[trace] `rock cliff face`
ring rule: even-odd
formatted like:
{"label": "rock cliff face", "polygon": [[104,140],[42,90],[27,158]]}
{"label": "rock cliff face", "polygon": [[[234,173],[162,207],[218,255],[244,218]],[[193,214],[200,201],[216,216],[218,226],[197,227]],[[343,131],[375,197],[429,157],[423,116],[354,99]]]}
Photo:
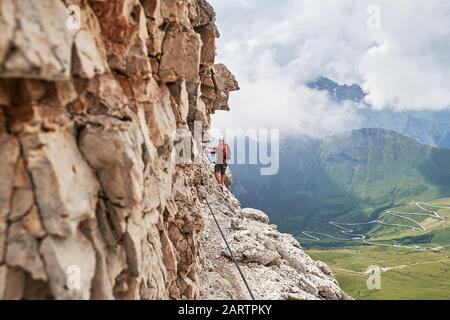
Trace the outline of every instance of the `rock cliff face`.
{"label": "rock cliff face", "polygon": [[[224,65],[215,64],[215,40],[218,35],[213,8],[204,0],[0,0],[0,162],[0,299],[185,299],[246,297],[220,246],[217,232],[203,201],[207,195],[216,207],[237,202],[230,193],[220,198],[201,152],[202,143],[208,141],[211,115],[217,110],[228,110],[228,93],[239,89],[236,80]],[[292,276],[302,297],[344,298],[325,266],[314,264],[301,250],[291,237],[279,234],[266,223],[263,215],[247,210],[240,211],[235,203],[236,213],[232,214],[230,234],[236,243],[248,236],[255,248],[237,246],[238,258],[248,265],[244,270],[255,281],[268,267],[271,271],[269,282],[274,284],[273,294],[254,287],[260,298],[284,298],[288,289],[277,287],[278,279]],[[219,295],[211,291],[218,282],[237,289]],[[217,264],[221,261],[227,261],[222,271]],[[261,243],[255,235],[265,238]]]}
{"label": "rock cliff face", "polygon": [[246,279],[256,299],[281,299],[336,300],[351,299],[348,295],[341,290],[330,269],[322,262],[312,260],[308,255],[304,253],[298,241],[291,235],[280,233],[275,225],[269,224],[269,219],[266,214],[258,210],[247,208],[241,209],[239,201],[228,191],[217,192],[213,182],[208,177],[208,170],[203,170],[203,186],[208,189],[207,198],[202,191],[199,196],[202,203],[200,207],[205,226],[200,238],[200,253],[202,268],[200,275],[200,284],[202,295],[210,299],[249,299],[250,296],[232,260],[206,202],[210,205],[228,241]]}

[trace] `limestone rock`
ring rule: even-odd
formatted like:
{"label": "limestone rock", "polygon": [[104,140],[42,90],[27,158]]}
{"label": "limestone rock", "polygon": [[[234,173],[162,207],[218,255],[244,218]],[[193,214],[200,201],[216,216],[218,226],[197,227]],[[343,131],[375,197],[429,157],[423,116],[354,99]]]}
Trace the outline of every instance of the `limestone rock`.
{"label": "limestone rock", "polygon": [[316,265],[324,274],[328,275],[332,275],[332,271],[331,270],[324,262],[320,261],[316,261]]}
{"label": "limestone rock", "polygon": [[128,266],[130,269],[130,276],[137,277],[141,274],[143,266],[143,243],[145,236],[145,230],[143,225],[139,223],[133,214],[128,221],[126,233],[125,238],[125,247],[127,254],[127,258]]}
{"label": "limestone rock", "polygon": [[176,136],[174,153],[177,164],[182,165],[187,165],[192,164],[194,159],[196,158],[194,142],[193,138],[189,129],[185,128],[179,128],[176,132]]}
{"label": "limestone rock", "polygon": [[246,218],[262,222],[263,223],[268,223],[269,221],[269,219],[267,215],[263,212],[259,210],[250,208],[246,208],[241,210],[241,214]]}
{"label": "limestone rock", "polygon": [[175,103],[171,103],[172,109],[174,113],[176,120],[177,124],[186,124],[189,111],[189,99],[187,90],[186,85],[186,81],[183,80],[177,83],[171,84],[168,85],[170,91]]}
{"label": "limestone rock", "polygon": [[10,49],[10,42],[12,38],[13,40],[14,34],[15,24],[16,22],[14,16],[15,12],[14,3],[11,1],[2,1],[0,4],[0,28],[2,31],[2,37],[0,37],[0,62],[3,64]]}
{"label": "limestone rock", "polygon": [[86,99],[86,103],[88,106],[88,112],[91,114],[102,115],[110,113],[119,113],[128,105],[129,99],[122,88],[120,82],[109,74],[95,77],[88,83],[85,94],[79,97],[81,99]]}
{"label": "limestone rock", "polygon": [[5,133],[0,133],[0,181],[1,179],[0,188],[0,263],[2,263],[4,258],[7,227],[7,219],[10,212],[10,208],[11,198],[13,194],[14,180],[14,174],[20,151],[18,142],[16,138]]}
{"label": "limestone rock", "polygon": [[18,300],[22,298],[24,294],[25,286],[25,272],[19,268],[9,267],[5,265],[0,265],[0,300]]}
{"label": "limestone rock", "polygon": [[31,208],[34,203],[34,196],[32,191],[30,187],[30,189],[15,189],[12,196],[11,201],[11,212],[8,218],[12,221],[16,221],[24,216]]}
{"label": "limestone rock", "polygon": [[161,14],[163,18],[167,21],[172,23],[176,23],[182,25],[190,25],[189,17],[189,13],[188,0],[165,0],[161,2]]}
{"label": "limestone rock", "polygon": [[200,34],[202,42],[201,59],[201,64],[207,66],[211,66],[214,64],[216,55],[216,49],[215,40],[218,36],[217,27],[213,24],[206,24],[208,25],[197,28],[196,31]]}
{"label": "limestone rock", "polygon": [[[90,124],[81,132],[79,142],[80,148],[91,167],[96,171],[103,189],[111,202],[121,207],[131,207],[143,201],[143,175],[144,165],[142,159],[142,148],[143,140],[137,125],[133,122],[129,121],[123,121],[113,118],[101,117],[97,119],[97,123]],[[98,146],[103,146],[99,150]]]}
{"label": "limestone rock", "polygon": [[43,223],[48,232],[55,235],[66,236],[74,233],[79,221],[95,217],[95,209],[99,187],[97,180],[93,172],[79,152],[75,138],[69,132],[61,131],[24,135],[21,139],[24,148],[26,163],[34,181],[37,203],[42,216]]}
{"label": "limestone rock", "polygon": [[215,22],[215,17],[216,15],[213,7],[205,0],[200,0],[196,2],[195,2],[191,5],[190,12],[190,16],[192,23],[193,26],[196,27],[204,26]]}
{"label": "limestone rock", "polygon": [[[216,78],[215,77],[216,85],[219,89],[220,90],[224,90],[229,92],[239,90],[239,85],[234,76],[226,66],[227,65],[221,64],[216,64],[214,65],[215,75],[219,76]],[[218,78],[219,78],[222,83],[223,83],[223,87],[218,85],[217,84]]]}
{"label": "limestone rock", "polygon": [[17,139],[14,137],[6,134],[0,133],[0,178],[2,182],[0,185],[0,220],[6,218],[10,208],[9,207],[10,199],[13,191],[14,181],[14,177],[15,167],[18,159],[19,153],[19,145]]}
{"label": "limestone rock", "polygon": [[159,71],[160,80],[164,82],[174,82],[178,80],[185,80],[190,81],[198,78],[201,52],[201,38],[194,30],[185,30],[171,26],[167,32],[163,45],[163,51]]}
{"label": "limestone rock", "polygon": [[138,76],[133,76],[129,78],[129,84],[133,93],[133,96],[136,102],[141,103],[154,103],[158,101],[161,95],[161,91],[156,81],[151,76],[148,80]]}
{"label": "limestone rock", "polygon": [[170,144],[174,141],[176,133],[176,122],[175,117],[173,111],[171,107],[171,95],[169,89],[165,86],[163,86],[161,100],[151,105],[144,110],[146,119],[150,130],[150,138],[156,147],[160,147],[166,144]]}
{"label": "limestone rock", "polygon": [[231,188],[233,181],[232,177],[231,170],[228,166],[227,168],[224,181],[225,185],[228,189],[232,189]]}
{"label": "limestone rock", "polygon": [[46,92],[46,86],[43,81],[32,79],[26,79],[20,82],[21,91],[23,92],[23,96],[21,98],[19,103],[27,104],[32,103],[38,101],[43,98]]}
{"label": "limestone rock", "polygon": [[[316,262],[303,252],[299,244],[291,235],[283,234],[275,230],[268,224],[269,220],[266,214],[258,210],[252,209],[230,210],[229,206],[234,207],[236,201],[231,193],[226,192],[219,195],[213,190],[208,196],[208,200],[228,240],[234,255],[239,262],[242,270],[257,299],[286,299],[290,298],[319,300],[326,299],[334,300],[349,299],[332,276],[329,268],[321,262]],[[234,288],[229,293],[231,299],[250,299],[233,263],[206,205],[201,209],[205,223],[205,227],[200,241],[204,244],[201,256],[204,272],[200,274],[202,293],[207,299],[219,299],[224,298],[224,294],[213,289],[220,283],[223,288]],[[207,273],[206,269],[216,271]],[[223,254],[217,256],[217,250]],[[205,176],[205,180],[212,179]]]}
{"label": "limestone rock", "polygon": [[90,299],[91,282],[94,276],[95,268],[95,252],[90,242],[81,232],[77,232],[67,239],[62,239],[51,236],[46,237],[41,243],[40,252],[45,260],[45,264],[52,294],[59,299]]}
{"label": "limestone rock", "polygon": [[[209,108],[201,98],[201,64],[213,65],[216,30],[214,25],[215,13],[204,0],[122,0],[114,1],[44,0],[28,0],[19,2],[0,1],[0,156],[0,176],[3,182],[0,186],[0,287],[2,296],[7,298],[106,299],[136,299],[199,298],[199,251],[198,234],[204,225],[199,213],[198,194],[195,189],[199,182],[188,184],[192,168],[177,160],[177,152],[187,156],[189,165],[199,154],[191,131],[193,121],[202,120],[202,135],[207,132],[211,124]],[[74,290],[67,287],[68,273],[74,265],[82,270],[81,287]],[[69,4],[80,8],[80,28],[69,28],[70,14],[76,14]]]}
{"label": "limestone rock", "polygon": [[149,75],[151,72],[151,66],[147,58],[148,53],[146,45],[148,36],[144,11],[138,0],[118,0],[113,2],[95,1],[90,2],[97,17],[101,27],[103,37],[106,38],[105,45],[108,57],[108,61],[111,68],[125,74],[132,75]]}
{"label": "limestone rock", "polygon": [[81,7],[80,14],[82,21],[80,21],[81,29],[76,33],[74,41],[74,50],[73,73],[82,77],[89,78],[93,78],[95,75],[107,72],[109,67],[106,62],[106,50],[101,37],[101,30],[100,25],[93,11],[90,7],[85,5]]}
{"label": "limestone rock", "polygon": [[[218,110],[229,110],[228,102],[229,94],[232,91],[239,90],[239,85],[234,76],[227,68],[224,64],[216,64],[209,67],[203,71],[202,75],[201,90],[202,98],[205,102],[209,110],[213,113]],[[208,56],[212,56],[211,52]]]}
{"label": "limestone rock", "polygon": [[142,0],[141,2],[144,9],[145,15],[148,17],[147,22],[147,28],[149,32],[149,36],[147,46],[149,54],[155,57],[160,57],[162,51],[162,47],[165,35],[165,32],[163,26],[165,21],[162,15],[161,10],[161,0]]}
{"label": "limestone rock", "polygon": [[209,129],[210,125],[210,115],[207,110],[205,102],[201,99],[202,95],[202,87],[197,83],[187,83],[188,96],[189,100],[189,110],[187,120],[189,124],[191,124],[196,121],[200,121],[204,128],[203,135],[205,135],[205,132]]}
{"label": "limestone rock", "polygon": [[34,205],[27,214],[23,217],[22,222],[25,229],[30,235],[36,238],[43,238],[46,234],[46,232],[40,220],[40,217],[38,213],[38,210]]}
{"label": "limestone rock", "polygon": [[9,227],[7,246],[6,261],[9,266],[19,267],[29,272],[34,279],[39,280],[47,280],[47,276],[44,269],[44,265],[39,254],[38,247],[38,239],[29,233],[22,222],[16,222]]}
{"label": "limestone rock", "polygon": [[0,220],[0,252],[1,256],[0,261],[3,262],[4,260],[4,256],[6,244],[7,230],[7,225],[5,220],[3,219],[4,220]]}
{"label": "limestone rock", "polygon": [[[0,133],[5,133],[6,131],[6,120],[2,108],[0,108]],[[5,105],[9,104],[9,97],[7,97],[5,93],[2,90],[2,86],[0,81],[0,105]]]}
{"label": "limestone rock", "polygon": [[66,79],[70,77],[73,36],[66,24],[68,16],[65,5],[60,0],[29,0],[25,1],[0,1],[0,17],[2,33],[0,44],[0,77],[33,78],[45,79],[49,81]]}

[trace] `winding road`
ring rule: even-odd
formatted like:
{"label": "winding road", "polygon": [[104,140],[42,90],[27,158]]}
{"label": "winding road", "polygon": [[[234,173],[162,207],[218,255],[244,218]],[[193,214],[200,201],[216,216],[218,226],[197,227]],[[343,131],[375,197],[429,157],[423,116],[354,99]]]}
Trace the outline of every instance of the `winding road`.
{"label": "winding road", "polygon": [[438,209],[450,209],[450,207],[433,205],[423,202],[416,202],[414,205],[425,212],[402,212],[390,210],[385,210],[384,212],[389,215],[400,218],[412,223],[413,225],[408,224],[388,223],[379,219],[366,222],[356,223],[343,223],[332,221],[327,222],[331,225],[339,229],[340,233],[347,237],[338,237],[324,233],[309,231],[303,231],[302,234],[307,238],[297,237],[300,240],[314,241],[319,242],[324,237],[339,241],[344,241],[348,242],[355,241],[361,241],[368,245],[404,248],[419,250],[428,250],[430,249],[413,246],[409,246],[375,243],[368,240],[365,234],[356,233],[352,228],[353,227],[375,224],[392,227],[396,227],[409,229],[413,231],[426,231],[426,228],[419,222],[411,218],[410,216],[423,216],[442,221],[449,218],[439,215],[437,211],[431,209],[431,208]]}

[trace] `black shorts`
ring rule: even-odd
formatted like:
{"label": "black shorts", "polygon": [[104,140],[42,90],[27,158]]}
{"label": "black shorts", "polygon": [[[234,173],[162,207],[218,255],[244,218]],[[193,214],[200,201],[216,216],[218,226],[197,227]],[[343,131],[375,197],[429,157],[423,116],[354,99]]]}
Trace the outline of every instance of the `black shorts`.
{"label": "black shorts", "polygon": [[224,176],[226,172],[227,166],[226,164],[215,164],[214,171],[215,173],[219,173],[220,172],[222,176]]}

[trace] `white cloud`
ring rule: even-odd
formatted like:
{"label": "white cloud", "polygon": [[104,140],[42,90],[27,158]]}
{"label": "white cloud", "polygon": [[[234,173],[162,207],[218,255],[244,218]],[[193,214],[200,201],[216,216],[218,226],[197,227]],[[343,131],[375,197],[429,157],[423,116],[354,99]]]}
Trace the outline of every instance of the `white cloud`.
{"label": "white cloud", "polygon": [[450,106],[450,62],[448,58],[450,54],[450,2],[435,0],[426,2],[408,1],[393,1],[390,10],[383,9],[382,40],[383,44],[378,48],[372,48],[365,53],[360,62],[360,72],[364,80],[363,87],[369,94],[366,100],[378,109],[389,107],[395,110],[441,110]]}
{"label": "white cloud", "polygon": [[[210,0],[218,13],[218,22],[222,37],[219,41],[219,61],[226,63],[236,75],[241,84],[241,91],[231,95],[231,105],[233,112],[214,117],[214,125],[218,127],[256,127],[265,126],[286,128],[309,132],[314,135],[344,128],[354,122],[350,106],[336,106],[323,95],[308,89],[305,84],[319,76],[326,76],[343,83],[359,82],[368,93],[367,101],[377,109],[390,108],[397,110],[437,110],[450,107],[450,0],[422,0],[320,0]],[[367,8],[371,5],[379,6],[381,15],[380,30],[369,30],[367,26]]]}
{"label": "white cloud", "polygon": [[267,52],[258,56],[249,64],[242,63],[237,73],[240,83],[241,91],[232,94],[231,101],[233,111],[221,113],[213,117],[214,126],[221,129],[274,128],[285,129],[314,136],[326,135],[333,132],[345,130],[347,124],[355,121],[351,106],[341,106],[331,102],[325,93],[310,89],[295,82],[290,74],[284,72],[275,62],[272,54]]}

